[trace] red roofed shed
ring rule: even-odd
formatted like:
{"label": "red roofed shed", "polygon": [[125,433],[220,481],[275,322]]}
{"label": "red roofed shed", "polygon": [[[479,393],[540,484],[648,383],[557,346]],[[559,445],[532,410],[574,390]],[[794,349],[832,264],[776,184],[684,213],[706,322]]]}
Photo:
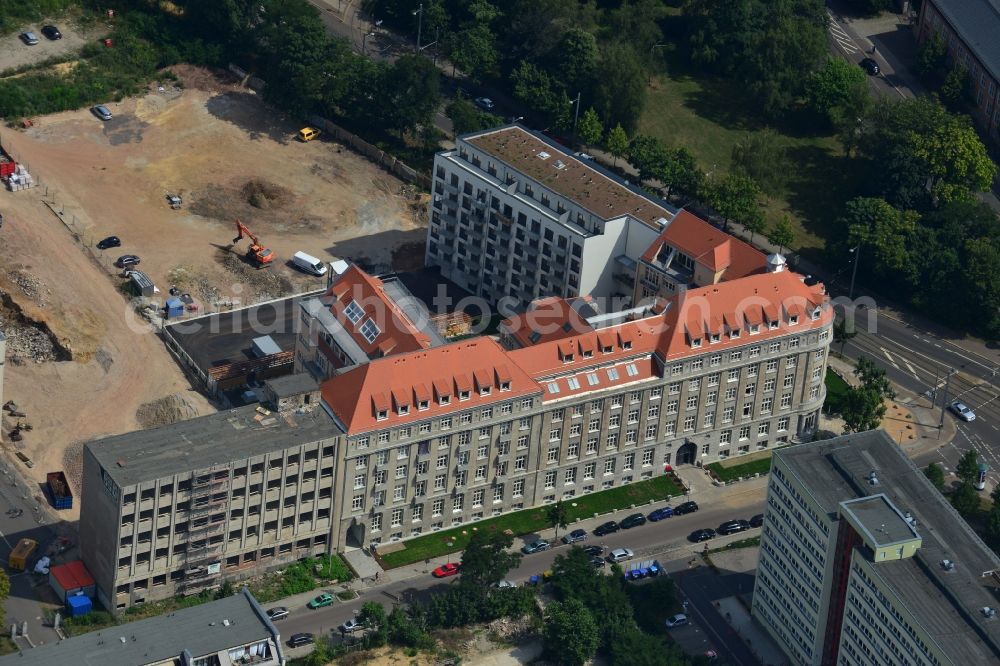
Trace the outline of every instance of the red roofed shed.
{"label": "red roofed shed", "polygon": [[49,580],[51,587],[55,590],[61,601],[65,602],[67,596],[73,596],[81,593],[91,598],[95,596],[95,581],[81,560],[77,560],[51,567],[49,573]]}

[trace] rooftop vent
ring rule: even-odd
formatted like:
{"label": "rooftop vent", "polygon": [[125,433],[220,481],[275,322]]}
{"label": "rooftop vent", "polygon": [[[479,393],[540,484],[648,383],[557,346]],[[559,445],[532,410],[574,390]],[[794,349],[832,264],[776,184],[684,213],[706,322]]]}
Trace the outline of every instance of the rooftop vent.
{"label": "rooftop vent", "polygon": [[537,155],[540,159],[544,160],[548,159],[550,156],[549,152],[544,151],[540,151]]}
{"label": "rooftop vent", "polygon": [[227,627],[231,625],[231,621],[228,619],[224,619],[223,621],[223,625]]}
{"label": "rooftop vent", "polygon": [[953,571],[955,567],[955,563],[948,559],[942,559],[941,564],[942,568],[946,571]]}
{"label": "rooftop vent", "polygon": [[876,471],[872,470],[868,476],[868,480],[871,486],[876,486],[879,484]]}
{"label": "rooftop vent", "polygon": [[991,618],[996,616],[996,609],[987,606],[982,608],[981,611],[984,617]]}
{"label": "rooftop vent", "polygon": [[559,169],[561,170],[566,168],[566,164],[560,160],[556,160],[554,164],[555,168]]}

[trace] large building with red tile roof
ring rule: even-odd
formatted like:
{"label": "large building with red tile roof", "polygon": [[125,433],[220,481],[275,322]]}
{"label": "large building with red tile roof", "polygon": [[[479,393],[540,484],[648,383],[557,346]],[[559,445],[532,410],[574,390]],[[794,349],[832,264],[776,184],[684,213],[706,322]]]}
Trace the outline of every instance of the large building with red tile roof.
{"label": "large building with red tile roof", "polygon": [[[378,281],[340,269],[345,284],[335,281],[322,308],[323,325],[339,326],[360,351],[318,384],[307,377],[265,390],[269,402],[97,441],[84,446],[80,548],[106,606],[117,610],[142,601],[198,592],[230,579],[256,575],[308,555],[391,542],[509,512],[648,479],[681,465],[701,464],[813,438],[825,396],[824,379],[834,314],[822,285],[807,286],[801,277],[784,269],[683,290],[652,305],[615,312],[587,312],[574,301],[542,301],[558,334],[510,324],[507,347],[487,335],[446,344],[429,344],[414,316],[386,326],[353,289],[379,296]],[[373,340],[355,338],[369,319],[380,327]],[[156,515],[156,539],[150,536],[149,515]]]}
{"label": "large building with red tile roof", "polygon": [[638,303],[651,298],[668,297],[681,289],[710,285],[768,271],[768,260],[764,254],[749,244],[724,232],[686,210],[682,210],[665,226],[660,234],[636,262],[633,302]]}

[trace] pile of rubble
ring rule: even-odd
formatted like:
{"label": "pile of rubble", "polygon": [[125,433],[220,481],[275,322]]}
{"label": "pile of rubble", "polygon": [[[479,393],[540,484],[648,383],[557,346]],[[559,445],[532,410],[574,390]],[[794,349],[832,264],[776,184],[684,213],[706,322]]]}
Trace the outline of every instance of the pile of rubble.
{"label": "pile of rubble", "polygon": [[531,618],[528,616],[524,616],[516,619],[506,618],[500,618],[491,622],[487,625],[487,629],[490,636],[494,641],[501,641],[506,642],[511,641],[515,642],[525,637],[533,632]]}
{"label": "pile of rubble", "polygon": [[175,393],[151,402],[144,403],[136,410],[136,419],[142,428],[146,429],[166,425],[193,418],[198,416],[198,410],[184,394]]}
{"label": "pile of rubble", "polygon": [[33,301],[40,307],[46,307],[48,303],[47,298],[51,294],[51,290],[43,283],[39,280],[25,271],[17,269],[6,272],[9,280],[20,288],[23,294]]}
{"label": "pile of rubble", "polygon": [[293,292],[294,286],[288,278],[276,273],[271,269],[257,269],[248,265],[240,256],[230,253],[224,258],[223,263],[226,269],[235,275],[247,296],[246,301],[260,301],[282,296]]}
{"label": "pile of rubble", "polygon": [[21,365],[30,362],[40,363],[59,360],[62,355],[47,333],[38,327],[24,323],[8,310],[0,306],[0,328],[4,333],[7,339],[6,350],[8,361],[14,365]]}

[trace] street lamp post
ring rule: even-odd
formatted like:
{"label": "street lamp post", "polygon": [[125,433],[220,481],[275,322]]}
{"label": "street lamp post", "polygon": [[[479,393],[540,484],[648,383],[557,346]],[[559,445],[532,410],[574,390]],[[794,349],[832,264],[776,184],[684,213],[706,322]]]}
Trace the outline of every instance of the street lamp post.
{"label": "street lamp post", "polygon": [[418,32],[415,53],[419,53],[420,49],[421,36],[422,28],[423,4],[421,2],[417,10],[412,11],[412,15],[418,16]]}
{"label": "street lamp post", "polygon": [[943,428],[945,413],[948,403],[948,394],[950,386],[950,379],[952,375],[956,373],[956,369],[950,368],[946,376],[946,381],[941,410],[941,415],[939,423],[939,434],[941,428]]}
{"label": "street lamp post", "polygon": [[374,37],[376,36],[374,32],[367,32],[363,35],[362,48],[362,55],[366,55],[366,41],[368,37]]}
{"label": "street lamp post", "polygon": [[855,255],[854,263],[849,291],[849,299],[853,298],[853,291],[854,291],[856,275],[860,256],[861,242],[849,251]]}
{"label": "street lamp post", "polygon": [[576,135],[578,119],[580,107],[581,93],[579,92],[575,99],[571,101],[571,104],[575,104],[575,108],[573,128],[573,137],[574,145],[576,142]]}

